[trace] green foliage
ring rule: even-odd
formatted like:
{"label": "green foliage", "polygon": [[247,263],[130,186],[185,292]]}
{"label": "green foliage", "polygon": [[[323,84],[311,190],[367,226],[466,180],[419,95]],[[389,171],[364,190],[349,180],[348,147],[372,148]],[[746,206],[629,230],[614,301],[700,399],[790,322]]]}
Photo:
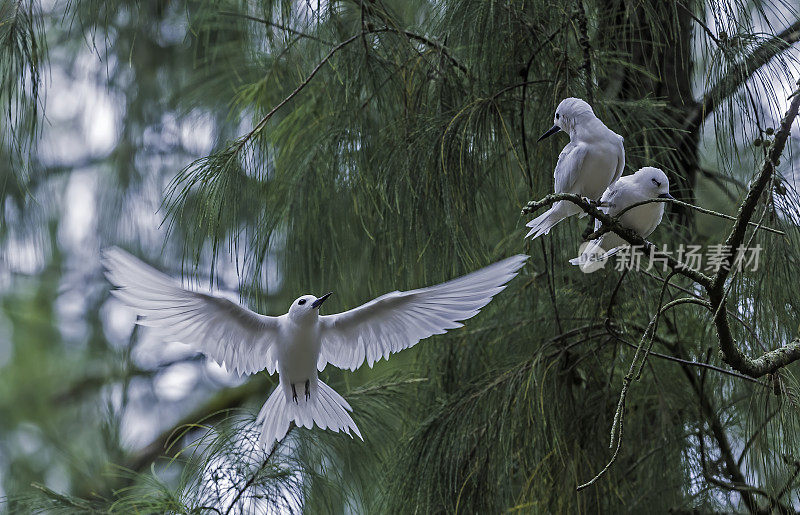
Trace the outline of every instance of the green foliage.
{"label": "green foliage", "polygon": [[25,187],[26,159],[30,144],[36,139],[41,103],[42,71],[46,50],[38,0],[22,1],[3,0],[0,4],[0,86],[0,107],[2,111],[0,118],[0,157],[3,163],[0,167],[0,237],[4,232],[5,202],[10,199],[19,205],[23,203],[28,192]]}
{"label": "green foliage", "polygon": [[[106,284],[95,278],[86,317],[91,326],[86,347],[73,348],[60,336],[52,303],[58,295],[59,241],[51,236],[52,262],[32,286],[15,276],[12,290],[0,292],[14,353],[0,371],[0,475],[12,511],[238,513],[272,508],[313,512],[586,512],[791,510],[798,500],[800,396],[793,366],[757,381],[734,374],[718,355],[711,312],[696,304],[675,305],[660,317],[649,358],[627,396],[621,452],[607,474],[585,490],[575,492],[610,460],[609,435],[625,374],[655,314],[667,301],[698,295],[697,286],[676,276],[658,301],[666,275],[658,269],[621,274],[610,267],[587,277],[566,263],[577,251],[584,222],[571,219],[537,242],[525,243],[520,207],[552,190],[551,172],[564,139],[534,145],[535,137],[551,125],[554,107],[565,96],[584,96],[610,128],[626,137],[627,174],[645,164],[665,168],[677,197],[734,215],[766,150],[751,140],[770,141],[797,71],[796,56],[778,36],[798,23],[797,7],[786,1],[468,1],[182,2],[119,4],[91,1],[72,4],[64,18],[76,21],[58,43],[78,55],[84,38],[109,69],[99,80],[118,95],[124,111],[115,147],[94,168],[99,183],[97,246],[121,242],[140,249],[171,273],[204,277],[225,288],[233,260],[243,301],[262,312],[278,313],[300,292],[337,291],[324,308],[339,312],[387,291],[439,282],[521,250],[532,257],[520,276],[464,329],[433,338],[369,370],[324,372],[351,403],[365,443],[320,430],[295,429],[275,450],[258,449],[252,415],[267,397],[259,378],[183,408],[194,420],[168,435],[139,450],[120,442],[131,399],[112,392],[151,384],[161,371],[137,363],[138,333],[124,346],[112,345],[101,312]],[[755,219],[786,233],[748,232],[748,246],[762,245],[760,271],[737,273],[729,282],[728,304],[736,344],[752,357],[792,340],[799,326],[796,276],[800,205],[790,157],[785,156],[780,179],[760,203]],[[676,208],[651,239],[661,246],[720,244],[730,230],[730,221]],[[169,139],[169,124],[208,119],[213,141],[199,153]],[[149,235],[130,221],[154,203],[162,203],[165,232]],[[31,51],[0,56],[4,75],[18,84]],[[45,454],[11,452],[17,438],[40,433]],[[68,485],[57,489],[45,470],[56,465],[67,471]],[[80,429],[76,413],[106,421],[101,430]],[[43,401],[64,390],[79,399],[78,407]],[[64,426],[76,435],[67,445],[54,432]],[[161,162],[150,133],[172,160]],[[36,180],[48,185],[57,179],[45,173]],[[36,120],[35,103],[22,111]],[[102,436],[102,450],[87,443]]]}

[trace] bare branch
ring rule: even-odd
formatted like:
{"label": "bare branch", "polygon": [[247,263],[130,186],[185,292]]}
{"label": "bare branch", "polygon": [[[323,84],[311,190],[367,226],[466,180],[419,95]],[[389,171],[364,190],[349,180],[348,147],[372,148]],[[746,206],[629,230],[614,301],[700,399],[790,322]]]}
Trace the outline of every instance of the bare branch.
{"label": "bare branch", "polygon": [[[684,359],[674,356],[657,352],[651,350],[649,354],[659,358],[681,364],[682,365],[702,368],[740,379],[755,383],[761,386],[768,387],[765,383],[746,375],[735,372],[706,363]],[[616,328],[612,324],[609,333],[626,346],[636,349],[637,345],[625,339],[616,332]]]}
{"label": "bare branch", "polygon": [[763,354],[760,358],[754,359],[747,356],[736,346],[728,321],[725,306],[725,283],[730,274],[734,254],[744,241],[746,230],[758,204],[762,194],[772,180],[776,165],[785,146],[793,123],[797,116],[800,108],[800,88],[791,97],[791,103],[776,133],[770,152],[739,210],[736,221],[725,243],[727,254],[724,265],[716,273],[711,284],[706,288],[712,305],[715,310],[714,320],[724,361],[736,370],[756,378],[774,371],[800,359],[800,340],[796,339],[787,345]]}

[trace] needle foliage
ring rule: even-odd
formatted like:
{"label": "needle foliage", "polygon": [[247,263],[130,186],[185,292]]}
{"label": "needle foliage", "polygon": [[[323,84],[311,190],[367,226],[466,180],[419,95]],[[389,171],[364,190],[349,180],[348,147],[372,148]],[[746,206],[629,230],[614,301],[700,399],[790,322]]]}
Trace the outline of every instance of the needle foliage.
{"label": "needle foliage", "polygon": [[[564,96],[584,97],[607,126],[625,137],[626,175],[645,165],[663,167],[677,199],[735,217],[771,146],[799,77],[800,12],[787,0],[482,0],[198,1],[140,2],[3,3],[0,30],[4,143],[19,141],[22,124],[45,121],[39,108],[45,47],[54,76],[50,97],[89,65],[91,82],[114,105],[113,143],[74,156],[41,158],[62,127],[80,129],[79,114],[60,114],[33,153],[5,172],[0,202],[17,201],[4,211],[2,305],[0,344],[0,483],[10,512],[227,513],[439,513],[538,513],[678,511],[794,512],[800,504],[800,395],[794,363],[756,379],[724,362],[711,308],[702,304],[700,284],[655,267],[584,275],[567,261],[577,255],[586,219],[566,221],[535,242],[523,241],[526,203],[552,192],[552,171],[566,137],[535,141],[552,123],[554,108]],[[369,369],[351,373],[327,368],[321,377],[348,398],[365,442],[319,430],[295,429],[273,449],[257,449],[254,417],[275,379],[219,380],[196,354],[172,356],[140,330],[122,335],[95,256],[99,247],[120,243],[172,275],[238,292],[244,304],[263,313],[278,314],[300,293],[336,292],[323,309],[340,312],[386,292],[444,281],[516,252],[532,256],[520,275],[464,328],[430,339]],[[724,287],[734,345],[753,359],[797,339],[800,199],[796,187],[796,121],[789,142],[751,218],[782,233],[747,229],[746,246],[762,246],[758,269],[731,274]],[[734,222],[674,204],[650,240],[662,248],[723,244]],[[94,217],[76,244],[65,213],[82,187],[88,188]],[[196,387],[177,399],[164,394],[163,379],[178,370],[194,374]],[[38,265],[25,273],[19,263],[26,251]],[[79,291],[79,308],[64,309]]]}

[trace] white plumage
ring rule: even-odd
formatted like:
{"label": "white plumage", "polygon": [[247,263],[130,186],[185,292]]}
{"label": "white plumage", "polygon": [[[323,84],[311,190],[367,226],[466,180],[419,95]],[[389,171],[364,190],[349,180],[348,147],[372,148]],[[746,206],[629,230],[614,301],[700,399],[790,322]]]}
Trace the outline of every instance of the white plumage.
{"label": "white plumage", "polygon": [[[619,216],[622,211],[633,204],[655,198],[673,198],[669,193],[669,180],[662,170],[652,167],[643,167],[634,174],[622,177],[610,186],[601,198],[601,210],[614,217],[619,217],[621,225],[634,231],[644,238],[650,235],[660,223],[664,210],[664,203],[658,202],[644,204],[627,210]],[[591,273],[603,267],[608,259],[621,249],[629,244],[614,232],[608,232],[586,244],[579,257],[569,260],[571,264],[580,266],[585,273]],[[595,230],[600,228],[601,222],[595,221]]]}
{"label": "white plumage", "polygon": [[[595,116],[591,107],[585,101],[575,98],[567,98],[562,101],[557,108],[554,121],[555,125],[538,140],[543,139],[562,130],[569,134],[570,141],[560,153],[554,173],[554,192],[578,194],[591,200],[598,200],[606,188],[620,177],[624,169],[625,161],[623,138],[609,129]],[[580,208],[567,201],[561,201],[553,204],[550,209],[527,224],[530,230],[526,236],[534,239],[541,235],[549,233],[553,226],[565,218],[583,212]]]}
{"label": "white plumage", "polygon": [[280,386],[274,390],[260,411],[258,420],[262,427],[261,441],[266,445],[283,438],[293,420],[298,425],[310,428],[315,424],[321,428],[361,435],[349,414],[353,409],[339,394],[319,380],[317,374],[329,363],[340,368],[354,370],[366,361],[370,367],[378,360],[415,344],[422,339],[463,326],[459,322],[475,316],[517,273],[527,259],[525,255],[516,255],[459,278],[438,285],[405,292],[397,291],[386,294],[352,310],[333,315],[318,315],[319,307],[330,294],[319,297],[305,295],[295,300],[286,314],[279,316],[260,315],[223,298],[187,290],[167,276],[118,248],[109,248],[102,253],[109,281],[117,287],[112,293],[142,316],[137,323],[155,328],[165,339],[194,345],[218,363],[241,374],[250,374],[265,369],[270,373],[279,372]]}

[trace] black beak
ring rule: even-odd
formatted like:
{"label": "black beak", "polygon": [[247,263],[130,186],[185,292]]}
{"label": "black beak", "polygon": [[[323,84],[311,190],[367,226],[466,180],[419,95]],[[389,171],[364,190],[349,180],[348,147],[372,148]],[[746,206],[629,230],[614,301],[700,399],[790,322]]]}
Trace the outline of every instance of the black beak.
{"label": "black beak", "polygon": [[555,125],[547,131],[538,138],[537,142],[539,142],[548,137],[562,130],[561,129],[561,128],[557,125]]}
{"label": "black beak", "polygon": [[675,199],[671,194],[667,193],[662,193],[664,194],[660,194],[658,198],[665,199],[675,200]]}
{"label": "black beak", "polygon": [[333,292],[328,292],[328,293],[318,298],[314,301],[311,303],[312,308],[319,308],[325,300],[333,294]]}

